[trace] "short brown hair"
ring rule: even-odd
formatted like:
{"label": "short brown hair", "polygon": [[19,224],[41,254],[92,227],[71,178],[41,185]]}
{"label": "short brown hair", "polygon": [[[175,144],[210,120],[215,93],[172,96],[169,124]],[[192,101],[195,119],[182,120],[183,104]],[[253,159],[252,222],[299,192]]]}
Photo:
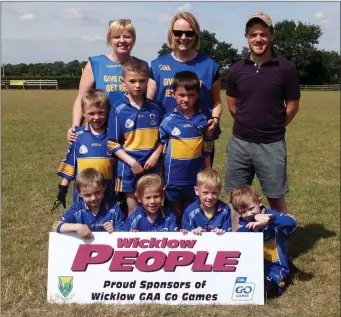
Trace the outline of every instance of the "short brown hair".
{"label": "short brown hair", "polygon": [[180,12],[175,15],[172,20],[169,27],[168,32],[168,44],[174,52],[175,48],[173,30],[173,28],[174,24],[177,20],[182,19],[186,20],[188,22],[195,33],[195,40],[193,44],[193,49],[198,50],[200,47],[200,27],[198,22],[194,15],[188,12]]}
{"label": "short brown hair", "polygon": [[145,62],[136,58],[133,57],[127,61],[123,64],[122,71],[122,76],[125,77],[127,71],[138,73],[142,73],[145,74],[146,77],[148,77],[148,67]]}
{"label": "short brown hair", "polygon": [[117,20],[116,20],[111,23],[110,24],[107,34],[107,45],[110,45],[110,42],[112,38],[120,34],[122,31],[127,30],[132,36],[135,42],[136,38],[136,31],[134,27],[129,19],[119,19]]}
{"label": "short brown hair", "polygon": [[102,90],[91,89],[87,91],[86,91],[82,97],[81,100],[81,107],[84,112],[85,105],[89,105],[98,108],[100,108],[105,107],[108,111],[109,104],[109,100],[107,96]]}
{"label": "short brown hair", "polygon": [[76,187],[78,192],[81,193],[81,189],[93,185],[93,184],[105,186],[105,179],[103,175],[97,170],[93,168],[87,168],[80,172],[76,177]]}
{"label": "short brown hair", "polygon": [[162,178],[157,174],[149,174],[142,176],[138,181],[136,187],[136,195],[139,200],[141,199],[144,193],[145,189],[150,187],[157,188],[161,193],[164,189],[164,184]]}
{"label": "short brown hair", "polygon": [[196,182],[197,187],[201,186],[205,186],[210,189],[217,188],[221,189],[222,188],[221,181],[218,171],[212,168],[206,168],[198,173],[197,176],[197,184]]}
{"label": "short brown hair", "polygon": [[197,93],[200,94],[200,81],[196,73],[189,71],[182,71],[175,74],[173,82],[173,87],[172,87],[175,94],[176,89],[183,86],[186,91],[191,90],[196,90]]}
{"label": "short brown hair", "polygon": [[260,197],[256,190],[250,186],[243,186],[236,189],[231,193],[231,197],[230,201],[233,207],[237,212],[241,210],[245,209],[249,207],[250,203],[256,203],[259,201]]}

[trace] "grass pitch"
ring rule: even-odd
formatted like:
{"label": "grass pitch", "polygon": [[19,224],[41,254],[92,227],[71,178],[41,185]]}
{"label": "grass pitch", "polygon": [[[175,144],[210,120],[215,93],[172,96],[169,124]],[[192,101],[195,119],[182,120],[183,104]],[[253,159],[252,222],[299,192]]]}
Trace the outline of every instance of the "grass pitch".
{"label": "grass pitch", "polygon": [[[49,212],[57,193],[58,178],[55,172],[67,148],[66,133],[71,123],[72,105],[77,91],[2,91],[2,232],[1,256],[2,266],[2,281],[1,286],[2,316],[142,316],[154,316],[161,317],[178,315],[198,317],[239,316],[340,316],[340,310],[340,107],[340,92],[302,92],[300,112],[287,129],[288,167],[290,192],[287,201],[290,213],[296,217],[298,226],[290,242],[290,253],[296,265],[306,273],[299,276],[291,287],[278,299],[272,300],[264,306],[201,306],[134,305],[125,306],[105,305],[66,305],[48,304],[46,299],[47,277],[48,233],[54,220],[58,219],[63,211],[61,207],[54,212]],[[221,122],[223,132],[216,146],[215,166],[223,178],[226,161],[225,149],[232,130],[232,120],[225,105],[224,93],[222,93],[224,112]],[[224,192],[221,199],[228,200]],[[254,185],[259,188],[257,180]],[[69,192],[69,203],[72,196]]]}

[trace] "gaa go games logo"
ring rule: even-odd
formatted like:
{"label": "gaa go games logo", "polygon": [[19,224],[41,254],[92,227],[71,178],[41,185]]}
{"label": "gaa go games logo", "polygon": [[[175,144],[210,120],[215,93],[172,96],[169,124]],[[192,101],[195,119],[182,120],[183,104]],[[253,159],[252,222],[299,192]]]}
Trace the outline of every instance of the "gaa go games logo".
{"label": "gaa go games logo", "polygon": [[237,301],[248,301],[252,300],[255,288],[255,283],[251,282],[247,282],[247,277],[237,277],[236,280],[232,296],[232,300]]}
{"label": "gaa go games logo", "polygon": [[71,292],[73,288],[73,277],[67,276],[59,276],[59,282],[58,287],[61,294],[65,297],[67,297]]}

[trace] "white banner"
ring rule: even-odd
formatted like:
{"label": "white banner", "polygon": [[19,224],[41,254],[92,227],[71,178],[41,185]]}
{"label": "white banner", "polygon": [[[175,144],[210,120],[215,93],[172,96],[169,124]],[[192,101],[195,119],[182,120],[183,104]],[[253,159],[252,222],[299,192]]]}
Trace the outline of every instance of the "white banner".
{"label": "white banner", "polygon": [[263,233],[226,233],[220,236],[213,233],[205,233],[199,236],[193,234],[148,232],[142,233],[123,232],[110,234],[106,233],[94,233],[94,239],[88,240],[81,239],[75,234],[66,234],[50,233],[49,240],[48,283],[47,298],[49,302],[65,303],[148,304],[196,305],[209,304],[231,305],[236,304],[264,304],[263,240]]}

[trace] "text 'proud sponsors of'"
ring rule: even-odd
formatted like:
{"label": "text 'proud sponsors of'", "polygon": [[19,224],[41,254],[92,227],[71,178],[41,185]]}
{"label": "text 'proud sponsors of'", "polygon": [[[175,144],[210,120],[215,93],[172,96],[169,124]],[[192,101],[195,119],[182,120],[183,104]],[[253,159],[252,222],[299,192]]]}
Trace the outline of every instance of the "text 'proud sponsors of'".
{"label": "text 'proud sponsors of'", "polygon": [[[211,233],[207,233],[201,236],[196,236],[192,234],[184,235],[180,233],[157,233],[115,233],[110,235],[106,233],[94,233],[94,240],[88,241],[77,238],[74,234],[64,234],[50,233],[48,288],[48,300],[63,303],[106,303],[129,304],[135,303],[186,304],[263,304],[263,249],[262,234],[249,233],[227,233],[221,236]],[[253,283],[252,290],[246,298],[235,292],[236,284],[240,277]]]}

